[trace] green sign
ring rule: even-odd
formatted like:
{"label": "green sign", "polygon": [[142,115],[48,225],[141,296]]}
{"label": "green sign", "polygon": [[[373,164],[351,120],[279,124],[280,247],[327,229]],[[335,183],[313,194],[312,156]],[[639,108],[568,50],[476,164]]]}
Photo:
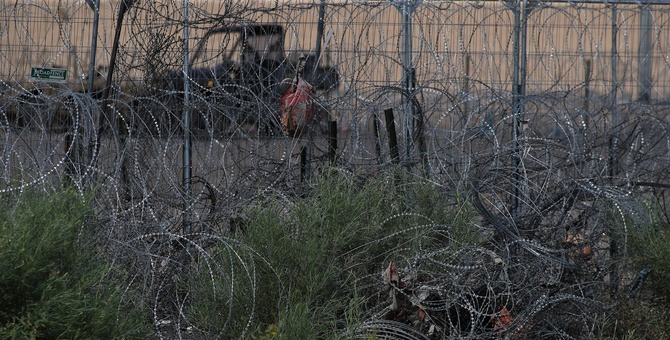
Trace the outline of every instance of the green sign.
{"label": "green sign", "polygon": [[35,67],[31,67],[31,71],[30,78],[33,80],[43,81],[50,82],[66,82],[67,70],[65,69],[53,68]]}

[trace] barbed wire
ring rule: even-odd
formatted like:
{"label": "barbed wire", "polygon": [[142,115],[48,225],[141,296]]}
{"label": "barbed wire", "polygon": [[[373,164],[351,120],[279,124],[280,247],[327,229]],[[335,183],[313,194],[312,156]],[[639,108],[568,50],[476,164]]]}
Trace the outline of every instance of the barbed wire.
{"label": "barbed wire", "polygon": [[[388,294],[369,294],[367,319],[348,335],[364,339],[372,331],[391,338],[466,337],[501,334],[501,329],[485,323],[505,305],[515,314],[514,322],[505,326],[510,336],[578,338],[589,332],[603,306],[594,292],[598,288],[622,283],[613,265],[623,253],[625,239],[616,247],[607,223],[615,219],[627,227],[649,222],[648,205],[667,211],[655,195],[667,196],[670,149],[667,118],[670,110],[670,49],[668,31],[670,8],[666,5],[534,2],[522,9],[520,3],[423,1],[408,9],[402,3],[345,1],[340,3],[313,2],[191,1],[188,20],[183,19],[182,3],[154,1],[131,2],[121,23],[118,2],[100,1],[98,22],[94,22],[95,2],[25,0],[0,8],[1,193],[19,194],[30,187],[53,191],[65,180],[82,192],[95,188],[96,215],[112,253],[146,278],[143,289],[153,299],[156,328],[188,322],[172,275],[188,257],[205,259],[199,270],[234,280],[230,267],[243,266],[243,280],[253,288],[257,269],[267,265],[259,254],[225,235],[246,207],[271,193],[289,201],[304,193],[316,171],[331,164],[344,173],[370,175],[399,163],[410,175],[426,179],[454,197],[466,193],[482,217],[477,227],[490,238],[491,250],[431,248],[399,264],[400,275],[410,275],[414,288],[394,288],[410,305],[417,306],[430,318],[409,320],[390,315]],[[316,117],[308,133],[294,139],[283,134],[279,113],[279,82],[294,75],[299,55],[307,56],[305,78],[315,86]],[[191,174],[188,185],[183,184],[184,131],[191,135]],[[208,254],[212,243],[237,255],[237,261],[215,264]],[[362,290],[387,289],[378,274],[360,279]],[[48,79],[32,73],[33,68],[67,70],[64,79]],[[185,24],[189,28],[190,73],[183,73]],[[91,64],[93,25],[99,25],[95,58]],[[436,225],[421,225],[427,232],[450,234]],[[212,279],[211,291],[233,295]],[[184,79],[190,84],[188,107],[184,105]],[[190,113],[191,126],[183,126],[183,111]],[[109,60],[116,43],[118,50],[113,69]],[[337,149],[332,151],[329,136],[337,136]],[[403,10],[410,11],[411,22],[403,21]],[[397,136],[390,134],[390,124],[397,126]]]}

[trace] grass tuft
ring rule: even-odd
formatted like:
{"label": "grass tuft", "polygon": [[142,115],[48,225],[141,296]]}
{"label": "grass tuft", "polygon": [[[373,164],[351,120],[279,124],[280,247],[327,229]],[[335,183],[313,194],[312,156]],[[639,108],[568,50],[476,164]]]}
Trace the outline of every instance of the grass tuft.
{"label": "grass tuft", "polygon": [[141,338],[146,335],[145,322],[141,308],[132,305],[119,276],[121,271],[105,262],[96,250],[95,243],[85,225],[86,219],[91,210],[88,202],[72,191],[51,194],[29,193],[17,199],[3,199],[0,211],[0,310],[0,338],[17,339],[54,338],[78,339],[83,338]]}
{"label": "grass tuft", "polygon": [[[392,258],[398,261],[412,257],[420,250],[439,249],[478,240],[472,229],[473,210],[462,204],[450,203],[436,186],[423,183],[408,183],[396,186],[390,177],[380,176],[362,183],[353,176],[334,172],[327,176],[319,177],[306,197],[287,203],[286,197],[268,197],[262,206],[251,207],[246,211],[247,225],[235,236],[238,241],[256,252],[257,257],[230,256],[229,251],[219,251],[211,258],[223,269],[223,273],[214,271],[217,278],[213,284],[206,269],[198,275],[192,275],[191,288],[208,286],[207,294],[197,296],[198,301],[214,301],[214,287],[229,287],[237,293],[220,295],[217,307],[220,314],[212,313],[211,305],[193,304],[192,315],[198,315],[194,322],[207,325],[210,330],[227,328],[226,336],[237,338],[246,334],[259,339],[271,332],[277,339],[322,339],[343,337],[347,329],[353,330],[362,320],[366,304],[373,303],[369,296],[384,286],[381,274]],[[228,301],[237,317],[229,317],[226,311]],[[246,274],[252,266],[255,271],[253,277]],[[381,299],[389,297],[387,292]]]}

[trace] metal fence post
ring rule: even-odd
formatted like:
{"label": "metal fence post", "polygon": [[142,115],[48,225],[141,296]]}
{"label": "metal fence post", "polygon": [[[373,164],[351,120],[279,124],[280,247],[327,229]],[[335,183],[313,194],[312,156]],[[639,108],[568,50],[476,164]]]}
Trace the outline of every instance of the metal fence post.
{"label": "metal fence post", "polygon": [[87,3],[91,8],[94,12],[94,15],[92,31],[91,52],[89,65],[88,82],[88,88],[89,94],[93,94],[94,81],[95,71],[95,62],[97,46],[98,31],[99,21],[99,4],[100,0],[95,0],[95,4],[92,0],[86,0]]}
{"label": "metal fence post", "polygon": [[189,43],[188,0],[183,0],[183,7],[184,24],[183,29],[184,38],[183,47],[183,73],[184,81],[183,83],[184,91],[182,125],[184,137],[183,138],[183,183],[185,199],[184,200],[184,234],[190,234],[189,214],[188,212],[190,203],[191,191],[190,185],[191,177],[191,150],[190,127],[189,92]]}
{"label": "metal fence post", "polygon": [[[88,110],[93,122],[93,132],[89,134],[88,147],[88,162],[92,165],[96,157],[95,152],[98,148],[94,146],[100,141],[92,139],[97,138],[95,131],[97,131],[101,122],[99,114],[95,114],[93,106],[93,96],[95,72],[95,67],[97,46],[99,19],[99,8],[100,0],[86,0],[86,2],[94,12],[91,43],[91,48],[88,75],[88,93],[90,97]],[[90,170],[86,170],[87,174]],[[74,140],[76,144],[78,141]]]}
{"label": "metal fence post", "polygon": [[392,164],[399,164],[399,154],[397,146],[397,138],[393,113],[393,109],[386,109],[384,112],[385,115],[386,127],[389,140],[389,146]]}
{"label": "metal fence post", "polygon": [[404,114],[402,120],[402,131],[405,142],[405,162],[409,165],[413,159],[414,155],[414,122],[415,118],[413,102],[411,96],[414,90],[412,63],[412,53],[413,49],[412,38],[412,16],[417,5],[416,0],[403,0],[400,4],[396,5],[401,14],[402,22],[402,43],[401,60],[403,69],[402,84],[402,102]]}
{"label": "metal fence post", "polygon": [[[617,76],[617,60],[618,56],[617,45],[618,26],[617,17],[617,5],[612,3],[612,49],[611,53],[612,91],[612,96],[611,121],[608,133],[605,125],[605,132],[609,134],[609,143],[608,170],[609,180],[612,180],[617,173],[617,162],[616,158],[618,139],[618,123],[619,119],[618,115],[617,100],[618,85]],[[610,228],[607,235],[610,237],[609,252],[610,258],[614,260],[609,268],[610,281],[612,289],[611,295],[615,294],[618,289],[617,285],[619,280],[617,267],[615,263],[618,258],[618,241]],[[604,123],[607,124],[606,118]]]}
{"label": "metal fence post", "polygon": [[590,110],[591,83],[592,71],[592,64],[591,59],[586,59],[584,62],[584,106],[583,104],[584,110],[583,117],[584,121],[584,125],[585,131],[589,131],[590,126],[591,128],[590,117],[591,117]]}
{"label": "metal fence post", "polygon": [[638,53],[638,60],[639,66],[638,75],[638,82],[639,90],[638,99],[640,102],[649,103],[651,99],[652,75],[651,65],[652,41],[652,20],[650,7],[647,3],[641,6],[640,29],[640,41]]}
{"label": "metal fence post", "polygon": [[[617,110],[617,98],[618,86],[619,86],[617,78],[617,61],[618,57],[617,44],[618,27],[617,16],[617,5],[612,3],[612,30],[611,34],[612,36],[611,67],[612,97],[611,118],[609,130],[610,136],[609,135],[610,153],[608,163],[608,174],[611,178],[616,175],[616,162],[613,156],[616,154],[617,134],[615,130],[617,129],[619,119]],[[605,120],[605,124],[608,124],[607,120]],[[607,131],[607,126],[605,126],[605,130]]]}
{"label": "metal fence post", "polygon": [[527,57],[526,53],[527,23],[527,18],[533,8],[533,4],[529,4],[527,0],[523,0],[523,5],[520,0],[515,2],[512,8],[514,12],[514,28],[513,61],[513,124],[512,139],[514,144],[513,161],[513,184],[511,208],[512,215],[518,215],[520,212],[520,198],[523,194],[522,188],[525,186],[523,179],[524,167],[523,160],[524,138],[524,102],[526,79],[526,71]]}

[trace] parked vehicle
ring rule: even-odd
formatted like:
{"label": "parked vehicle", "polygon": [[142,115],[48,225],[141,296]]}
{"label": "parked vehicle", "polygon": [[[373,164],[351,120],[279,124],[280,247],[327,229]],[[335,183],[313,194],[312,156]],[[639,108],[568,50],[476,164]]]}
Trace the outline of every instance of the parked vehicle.
{"label": "parked vehicle", "polygon": [[[243,127],[252,127],[262,135],[278,135],[282,133],[280,121],[279,104],[282,94],[278,90],[281,80],[295,77],[295,66],[284,49],[285,31],[281,25],[271,24],[251,24],[249,25],[213,27],[201,38],[191,53],[188,74],[191,132],[197,135],[226,135],[238,132]],[[31,83],[2,91],[6,94],[0,104],[5,125],[46,129],[53,132],[67,132],[74,124],[73,116],[90,112],[91,101],[99,103],[106,83],[107,68],[103,66],[94,71],[93,94],[90,101],[81,96],[89,91],[88,73],[72,85]],[[123,117],[116,123],[106,118],[102,124],[122,124],[139,133],[170,135],[182,133],[182,117],[184,110],[184,73],[182,68],[173,67],[166,70],[148,70],[156,73],[151,75],[152,85],[139,85],[133,82],[113,83],[109,105],[114,106],[113,112]],[[316,66],[317,56],[307,54],[303,77],[319,91],[328,91],[339,86],[338,68]],[[218,51],[211,50],[220,47]]]}
{"label": "parked vehicle", "polygon": [[[199,64],[207,46],[217,46],[222,39],[233,42],[217,55],[219,61],[212,67],[191,67],[189,71],[190,99],[194,109],[192,123],[193,128],[220,133],[230,133],[244,125],[255,125],[262,134],[273,135],[281,133],[281,127],[279,123],[279,85],[283,79],[295,77],[295,65],[289,59],[284,49],[284,30],[282,26],[272,24],[252,25],[214,28],[209,30],[196,47],[191,59],[191,65]],[[335,88],[340,84],[336,67],[316,67],[316,56],[306,56],[307,61],[304,67],[304,78],[318,90],[325,91]],[[169,94],[170,106],[178,111],[182,108],[184,83],[182,70],[171,70],[165,77],[164,88]],[[180,113],[176,113],[173,117],[178,118]]]}

